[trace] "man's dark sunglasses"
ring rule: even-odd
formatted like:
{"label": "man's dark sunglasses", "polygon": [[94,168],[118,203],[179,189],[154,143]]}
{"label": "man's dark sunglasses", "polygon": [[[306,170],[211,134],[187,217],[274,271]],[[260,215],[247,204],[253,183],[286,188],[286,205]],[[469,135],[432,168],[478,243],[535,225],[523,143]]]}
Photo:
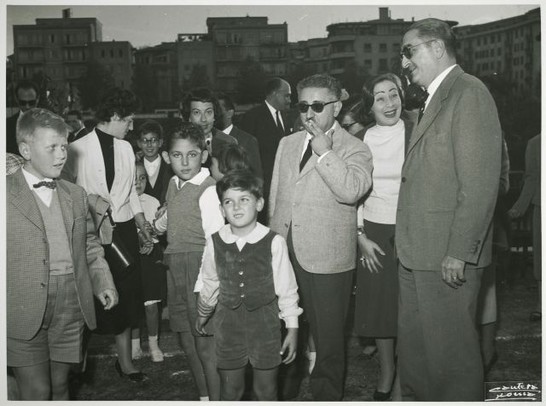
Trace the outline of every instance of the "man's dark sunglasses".
{"label": "man's dark sunglasses", "polygon": [[33,99],[31,100],[18,100],[18,103],[22,106],[28,106],[32,107],[36,106],[37,102],[37,99]]}
{"label": "man's dark sunglasses", "polygon": [[430,43],[431,42],[436,40],[434,39],[426,41],[425,41],[415,45],[406,45],[401,49],[400,58],[406,57],[407,59],[411,59],[413,56],[413,49],[421,45]]}
{"label": "man's dark sunglasses", "polygon": [[325,102],[327,103],[319,102],[315,102],[311,104],[309,104],[302,102],[297,103],[297,107],[300,113],[305,113],[308,111],[309,107],[316,113],[321,113],[326,105],[328,105],[336,102],[339,100],[333,100],[335,101]]}

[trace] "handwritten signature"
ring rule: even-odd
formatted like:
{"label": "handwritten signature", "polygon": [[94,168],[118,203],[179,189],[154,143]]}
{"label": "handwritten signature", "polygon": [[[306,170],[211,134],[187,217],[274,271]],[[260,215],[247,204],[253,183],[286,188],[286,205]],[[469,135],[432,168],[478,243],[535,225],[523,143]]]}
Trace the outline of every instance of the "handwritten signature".
{"label": "handwritten signature", "polygon": [[488,392],[496,396],[493,398],[485,399],[485,401],[506,400],[536,400],[541,392],[540,388],[533,384],[525,384],[520,382],[520,383],[509,385],[503,385],[494,387],[489,389]]}

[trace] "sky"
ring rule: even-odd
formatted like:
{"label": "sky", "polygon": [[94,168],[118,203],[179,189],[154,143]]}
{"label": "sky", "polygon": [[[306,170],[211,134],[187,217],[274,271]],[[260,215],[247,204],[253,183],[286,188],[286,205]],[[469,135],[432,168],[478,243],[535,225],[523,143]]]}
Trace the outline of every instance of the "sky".
{"label": "sky", "polygon": [[288,40],[292,42],[307,39],[327,36],[326,26],[333,23],[374,20],[379,18],[379,7],[389,6],[391,18],[408,20],[433,17],[458,21],[460,25],[478,24],[522,14],[539,6],[541,1],[507,1],[503,0],[489,1],[439,1],[433,2],[398,0],[371,1],[339,0],[340,4],[332,5],[334,1],[313,0],[275,1],[248,1],[240,0],[236,2],[216,1],[177,1],[159,0],[160,5],[148,6],[152,2],[126,1],[111,1],[97,0],[93,1],[94,6],[85,6],[85,2],[47,1],[0,0],[0,4],[6,20],[6,55],[13,53],[13,25],[27,24],[34,25],[36,18],[61,18],[63,8],[71,8],[73,17],[95,17],[102,23],[103,41],[128,41],[137,48],[175,41],[178,33],[203,33],[207,32],[206,19],[212,17],[266,16],[270,24],[288,23]]}

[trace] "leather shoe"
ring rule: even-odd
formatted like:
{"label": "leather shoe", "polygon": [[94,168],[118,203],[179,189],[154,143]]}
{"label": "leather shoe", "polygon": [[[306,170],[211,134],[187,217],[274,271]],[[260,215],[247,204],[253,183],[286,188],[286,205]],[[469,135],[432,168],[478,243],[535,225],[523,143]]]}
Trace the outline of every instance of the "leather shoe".
{"label": "leather shoe", "polygon": [[125,377],[134,382],[142,382],[148,379],[146,374],[142,373],[143,372],[124,373],[121,368],[119,361],[120,360],[116,360],[115,364],[115,368],[120,377]]}
{"label": "leather shoe", "polygon": [[376,401],[389,401],[391,398],[391,393],[390,391],[385,393],[386,392],[381,392],[376,390],[373,395],[373,400]]}

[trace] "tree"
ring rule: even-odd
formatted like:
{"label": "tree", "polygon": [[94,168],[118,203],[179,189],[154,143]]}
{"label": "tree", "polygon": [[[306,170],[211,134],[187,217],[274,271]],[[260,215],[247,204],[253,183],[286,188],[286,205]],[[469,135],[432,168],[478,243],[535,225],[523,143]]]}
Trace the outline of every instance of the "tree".
{"label": "tree", "polygon": [[250,103],[258,103],[262,101],[264,96],[264,86],[268,79],[268,78],[261,64],[249,56],[245,60],[242,64],[238,74],[237,89],[239,97],[238,98],[239,103],[245,104]]}
{"label": "tree", "polygon": [[95,60],[90,60],[87,64],[87,69],[84,75],[80,78],[79,89],[83,109],[96,107],[108,89],[114,87],[115,83],[113,76],[105,67]]}
{"label": "tree", "polygon": [[182,92],[186,92],[192,89],[204,87],[209,89],[211,85],[209,75],[208,77],[206,66],[199,63],[197,63],[192,66],[191,74],[188,77],[184,78],[182,85]]}
{"label": "tree", "polygon": [[137,64],[135,68],[135,73],[133,79],[132,87],[133,91],[142,103],[142,110],[145,112],[153,112],[158,102],[156,78],[153,73],[153,68],[150,66],[141,64]]}

